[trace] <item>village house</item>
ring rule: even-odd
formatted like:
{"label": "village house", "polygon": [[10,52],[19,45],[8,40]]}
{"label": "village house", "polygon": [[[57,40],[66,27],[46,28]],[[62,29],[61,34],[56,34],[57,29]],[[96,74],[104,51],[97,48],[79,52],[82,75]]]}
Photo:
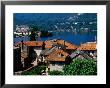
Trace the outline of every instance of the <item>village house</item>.
{"label": "village house", "polygon": [[[64,66],[66,57],[69,55],[66,51],[66,48],[67,47],[67,49],[70,49],[69,46],[67,46],[64,45],[64,41],[62,40],[47,40],[49,41],[45,41],[45,50],[42,51],[40,55],[44,58],[46,58],[43,60],[47,61],[48,65],[49,71],[57,70],[62,71],[63,67]],[[74,49],[73,47],[72,49]],[[67,42],[66,43],[67,45]]]}
{"label": "village house", "polygon": [[67,42],[63,40],[57,39],[53,39],[55,40],[49,40],[45,41],[45,48],[49,49],[50,48],[51,48],[56,45],[56,46],[60,46],[58,47],[65,51],[69,53],[70,54],[76,50],[77,48],[77,46],[71,43]]}
{"label": "village house", "polygon": [[[29,53],[29,49],[33,49],[39,57],[41,50],[42,52],[42,48],[43,42],[41,41],[25,41],[23,42],[19,42],[14,45],[17,46],[18,46],[24,48],[21,50],[26,51],[28,52],[26,53]],[[22,43],[23,43],[23,44],[22,45]],[[22,47],[22,46],[23,46],[24,47]]]}
{"label": "village house", "polygon": [[42,48],[43,42],[41,41],[27,41],[22,43],[27,46],[27,50],[29,53],[29,49],[32,48],[33,48],[33,49],[39,57],[41,50],[42,52]]}
{"label": "village house", "polygon": [[17,25],[16,26],[16,30],[14,32],[14,36],[17,37],[30,35],[32,33],[28,30],[31,30],[29,29],[31,28],[26,25],[19,25],[21,26]]}
{"label": "village house", "polygon": [[[37,62],[36,58],[37,59],[38,59],[37,56],[39,56],[41,51],[42,51],[42,47],[43,43],[42,41],[23,41],[25,42],[20,42],[14,45],[22,48],[20,54],[21,52],[21,61],[22,63],[24,68],[26,68],[32,65],[32,62],[36,61]],[[22,45],[22,43],[23,43],[23,44]],[[36,62],[36,64],[37,64],[37,63]]]}
{"label": "village house", "polygon": [[25,32],[16,32],[15,30],[14,35],[16,35],[16,37],[22,36],[26,36],[31,34],[32,33],[27,31]]}
{"label": "village house", "polygon": [[45,56],[46,61],[50,64],[48,64],[49,71],[58,70],[58,71],[62,71],[63,69],[63,67],[65,63],[65,59],[69,54],[60,49],[56,50],[58,49],[55,50],[52,52],[46,57]]}
{"label": "village house", "polygon": [[20,58],[19,59],[19,64],[20,62],[21,61],[23,68],[27,68],[31,65],[34,64],[32,65],[37,65],[38,63],[39,62],[46,63],[49,71],[58,70],[58,71],[62,71],[63,67],[65,64],[65,60],[68,56],[74,59],[75,58],[80,58],[84,59],[85,58],[90,59],[88,58],[95,59],[96,59],[97,56],[96,55],[97,51],[96,53],[96,42],[88,42],[80,45],[79,47],[75,45],[70,43],[63,40],[57,39],[59,40],[55,39],[53,40],[49,40],[42,42],[44,41],[26,41],[22,42],[24,41],[15,44],[15,45],[13,46],[20,47],[19,52],[19,54],[18,54]]}
{"label": "village house", "polygon": [[77,49],[77,50],[81,52],[82,51],[86,54],[93,58],[94,59],[98,58],[97,57],[97,51],[96,42],[87,42],[85,43],[80,45]]}

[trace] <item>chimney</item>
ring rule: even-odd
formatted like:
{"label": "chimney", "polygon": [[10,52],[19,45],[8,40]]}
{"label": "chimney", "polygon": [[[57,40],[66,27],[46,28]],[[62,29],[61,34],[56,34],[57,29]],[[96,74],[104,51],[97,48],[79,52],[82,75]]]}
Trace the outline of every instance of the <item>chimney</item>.
{"label": "chimney", "polygon": [[23,39],[21,42],[21,52],[23,49]]}
{"label": "chimney", "polygon": [[64,41],[64,49],[66,52],[65,40]]}
{"label": "chimney", "polygon": [[43,40],[42,49],[43,50],[45,50],[45,42]]}

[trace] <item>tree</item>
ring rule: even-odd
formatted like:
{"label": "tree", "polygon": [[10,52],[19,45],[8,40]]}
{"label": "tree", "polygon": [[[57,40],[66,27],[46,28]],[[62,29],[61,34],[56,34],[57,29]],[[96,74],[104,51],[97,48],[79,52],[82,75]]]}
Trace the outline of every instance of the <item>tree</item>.
{"label": "tree", "polygon": [[63,75],[63,72],[62,71],[54,70],[52,71],[51,72],[50,70],[49,75]]}
{"label": "tree", "polygon": [[32,25],[30,26],[31,30],[29,31],[34,31],[35,32],[39,31],[39,27],[35,25]]}
{"label": "tree", "polygon": [[81,60],[83,59],[76,59],[71,63],[69,64],[71,65],[65,65],[63,69],[64,70],[64,74],[67,75],[97,75],[97,66],[95,61],[94,60],[86,59]]}
{"label": "tree", "polygon": [[36,41],[36,33],[33,31],[31,31],[30,37],[30,41]]}
{"label": "tree", "polygon": [[72,58],[69,56],[68,55],[65,59],[65,64],[68,65],[72,62]]}
{"label": "tree", "polygon": [[38,26],[34,25],[30,25],[30,31],[31,33],[29,37],[30,37],[30,41],[36,41],[36,37],[37,33],[39,30]]}
{"label": "tree", "polygon": [[37,66],[32,69],[28,71],[22,72],[21,75],[41,75],[43,70],[47,69],[44,67],[46,66]]}

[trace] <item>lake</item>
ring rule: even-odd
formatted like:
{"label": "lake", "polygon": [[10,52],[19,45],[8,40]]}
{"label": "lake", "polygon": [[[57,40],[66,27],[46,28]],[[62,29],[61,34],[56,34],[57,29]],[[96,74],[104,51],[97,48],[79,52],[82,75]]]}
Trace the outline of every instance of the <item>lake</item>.
{"label": "lake", "polygon": [[[35,40],[42,41],[53,39],[61,39],[76,45],[80,45],[82,43],[88,42],[92,42],[96,41],[96,38],[97,34],[95,33],[89,33],[79,34],[81,33],[74,34],[71,32],[67,32],[63,33],[62,34],[60,33],[61,34],[54,33],[56,34],[52,37],[38,38]],[[23,41],[29,41],[29,37],[25,36],[27,37],[19,38],[14,38],[14,42],[16,43],[21,41],[23,38]]]}

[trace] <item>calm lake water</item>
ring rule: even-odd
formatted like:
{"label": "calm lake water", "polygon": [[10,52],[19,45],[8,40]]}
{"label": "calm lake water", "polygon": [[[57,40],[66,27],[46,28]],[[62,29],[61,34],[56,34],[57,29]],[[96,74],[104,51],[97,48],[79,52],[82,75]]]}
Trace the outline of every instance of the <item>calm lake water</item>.
{"label": "calm lake water", "polygon": [[[41,40],[43,41],[51,39],[62,39],[68,42],[70,42],[74,44],[79,45],[82,43],[88,42],[92,42],[96,40],[97,34],[97,14],[95,13],[85,13],[81,14],[77,13],[14,13],[14,30],[16,30],[16,25],[26,25],[28,26],[37,25],[37,27],[43,30],[50,31],[54,32],[53,33],[53,37],[48,37],[35,39],[37,40]],[[22,39],[23,38],[14,38],[14,42],[17,43],[15,42],[20,42]],[[83,30],[84,31],[83,29],[89,29],[88,33],[78,33]],[[23,40],[26,41],[30,40],[29,39],[29,37],[24,37]],[[76,29],[77,34],[75,34],[71,31],[74,31]],[[95,31],[95,33],[90,33],[93,31]]]}
{"label": "calm lake water", "polygon": [[[82,43],[88,42],[92,42],[96,41],[96,33],[94,34],[89,33],[83,34],[74,34],[70,32],[67,32],[59,35],[57,34],[52,37],[38,38],[35,40],[41,41],[39,40],[43,41],[53,39],[62,39],[66,41],[74,44],[79,45]],[[14,38],[14,42],[16,43],[21,41],[23,38],[23,41],[29,41],[29,37],[24,37],[22,38]]]}

